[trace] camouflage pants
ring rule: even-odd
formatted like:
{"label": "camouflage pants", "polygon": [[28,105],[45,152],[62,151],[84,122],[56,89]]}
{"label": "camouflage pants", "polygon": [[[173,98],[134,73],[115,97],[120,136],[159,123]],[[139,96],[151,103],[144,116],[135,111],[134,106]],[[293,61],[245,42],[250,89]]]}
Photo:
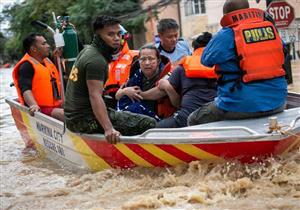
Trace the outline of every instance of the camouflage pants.
{"label": "camouflage pants", "polygon": [[[153,118],[144,115],[136,114],[130,112],[124,111],[116,111],[108,108],[108,115],[113,126],[113,127],[123,135],[128,136],[137,135],[142,133],[149,129],[156,127],[156,120]],[[78,133],[104,133],[102,126],[98,122],[94,116],[88,116],[83,119],[75,122],[74,121],[70,122],[66,122],[67,128],[72,131]]]}

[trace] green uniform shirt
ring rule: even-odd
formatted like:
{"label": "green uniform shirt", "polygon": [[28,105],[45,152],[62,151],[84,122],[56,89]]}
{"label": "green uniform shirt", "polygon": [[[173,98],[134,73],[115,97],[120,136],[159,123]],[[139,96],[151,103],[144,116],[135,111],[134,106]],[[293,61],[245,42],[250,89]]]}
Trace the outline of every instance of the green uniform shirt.
{"label": "green uniform shirt", "polygon": [[85,117],[93,115],[93,111],[90,102],[89,98],[89,94],[87,84],[87,80],[97,80],[105,82],[108,76],[108,64],[103,54],[109,51],[100,39],[96,35],[92,44],[81,51],[78,56],[70,74],[68,81],[65,97],[64,109],[66,122],[75,121],[86,118]]}

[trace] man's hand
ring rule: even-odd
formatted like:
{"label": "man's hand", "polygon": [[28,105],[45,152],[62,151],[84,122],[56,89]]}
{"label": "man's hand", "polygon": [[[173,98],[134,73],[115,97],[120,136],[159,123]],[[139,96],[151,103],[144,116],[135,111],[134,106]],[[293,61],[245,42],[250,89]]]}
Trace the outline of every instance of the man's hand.
{"label": "man's hand", "polygon": [[53,56],[57,56],[62,57],[63,52],[63,48],[61,47],[59,48],[57,48],[53,50]]}
{"label": "man's hand", "polygon": [[127,87],[123,89],[125,92],[125,93],[130,99],[139,101],[144,99],[143,98],[140,94],[141,92],[141,91],[140,87],[136,86],[132,86],[134,87]]}
{"label": "man's hand", "polygon": [[39,106],[37,105],[31,105],[29,108],[29,112],[31,116],[34,116],[34,112],[39,111],[41,110]]}
{"label": "man's hand", "polygon": [[120,132],[115,130],[113,127],[112,129],[106,130],[105,133],[105,137],[108,142],[112,144],[116,144],[116,143],[120,142]]}

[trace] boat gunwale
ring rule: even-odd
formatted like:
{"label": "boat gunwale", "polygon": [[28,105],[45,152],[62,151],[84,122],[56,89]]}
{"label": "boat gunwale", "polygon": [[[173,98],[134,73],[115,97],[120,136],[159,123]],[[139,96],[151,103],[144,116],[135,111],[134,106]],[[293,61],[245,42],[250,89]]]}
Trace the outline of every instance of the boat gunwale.
{"label": "boat gunwale", "polygon": [[[278,141],[283,140],[291,136],[287,134],[273,133],[260,134],[245,126],[229,126],[221,128],[220,127],[200,128],[195,128],[195,126],[190,127],[178,128],[157,128],[151,129],[146,131],[140,135],[132,136],[121,136],[121,143],[128,144],[155,144],[159,145],[170,144],[209,144],[230,143],[253,142],[254,139],[255,142],[268,141]],[[145,137],[149,134],[154,133],[177,132],[187,131],[196,132],[208,132],[208,131],[212,132],[218,130],[229,130],[234,129],[247,131],[250,135],[242,135],[235,137],[224,136],[214,137],[209,136],[201,137],[190,137],[186,138],[178,137]],[[57,128],[64,133],[66,128],[64,127],[64,123],[60,121],[50,117],[42,113],[36,112],[34,116],[37,120],[40,120],[47,123]],[[89,134],[75,133],[68,130],[70,132],[80,137],[86,138],[90,140],[97,141],[105,141],[105,138],[103,134]],[[29,108],[18,103],[15,98],[5,98],[5,100],[9,105],[14,107],[29,114]],[[300,127],[296,127],[291,133],[296,134],[300,133]]]}
{"label": "boat gunwale", "polygon": [[[35,112],[33,117],[34,117],[39,120],[43,121],[54,126],[60,130],[64,131],[64,122],[60,121],[56,119],[46,115],[40,112]],[[29,108],[25,106],[20,104],[20,103],[16,101],[16,98],[5,98],[6,103],[7,103],[11,106],[15,107],[21,111],[26,112],[28,115],[29,113]]]}
{"label": "boat gunwale", "polygon": [[[187,139],[167,137],[159,138],[153,138],[149,137],[142,139],[144,138],[139,138],[138,136],[128,137],[121,137],[121,143],[128,144],[150,144],[163,145],[186,144],[210,144],[231,143],[235,143],[258,142],[267,142],[280,141],[288,138],[291,135],[273,134],[267,134],[265,135],[248,136],[230,137],[220,137],[216,138],[208,137],[199,138],[199,137],[194,138],[190,137]],[[77,135],[85,137],[87,137],[91,140],[98,141],[100,141],[97,134],[82,134],[84,135],[77,134]],[[298,129],[296,133],[294,134],[296,134],[300,133],[300,129]]]}

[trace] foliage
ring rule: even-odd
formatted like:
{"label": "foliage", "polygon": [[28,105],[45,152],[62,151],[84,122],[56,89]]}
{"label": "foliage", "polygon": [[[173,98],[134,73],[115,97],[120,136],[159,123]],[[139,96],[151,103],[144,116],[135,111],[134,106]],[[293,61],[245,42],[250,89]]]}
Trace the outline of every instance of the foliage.
{"label": "foliage", "polygon": [[7,41],[7,37],[6,39],[3,34],[0,32],[0,63],[1,65],[1,61],[5,60],[4,56],[5,58],[4,51],[4,46]]}
{"label": "foliage", "polygon": [[128,31],[130,31],[132,33],[137,33],[141,31],[143,28],[144,30],[144,23],[146,19],[146,15],[144,14],[142,14],[133,19],[125,20],[123,21],[124,25]]}
{"label": "foliage", "polygon": [[[8,41],[4,44],[6,52],[13,57],[17,56],[19,59],[22,55],[22,39],[30,32],[38,32],[46,34],[48,38],[52,37],[47,31],[38,27],[32,25],[31,22],[35,20],[39,20],[54,28],[52,12],[55,12],[55,16],[61,16],[70,15],[70,23],[74,24],[79,35],[80,40],[86,43],[90,43],[93,34],[91,24],[94,18],[99,15],[103,14],[117,17],[131,12],[140,10],[139,0],[66,0],[62,1],[50,0],[46,1],[42,0],[26,0],[19,4],[14,4],[4,8],[0,17],[0,24],[4,19],[10,21],[10,27],[9,29],[12,35]],[[127,30],[136,32],[143,28],[145,17],[140,15],[124,21],[123,24]],[[51,43],[52,39],[47,40]]]}
{"label": "foliage", "polygon": [[[4,55],[7,61],[9,60],[14,61],[18,60],[19,57],[22,52],[22,46],[17,37],[13,37],[9,39],[8,39],[5,44],[4,47]],[[9,58],[11,59],[8,59]]]}
{"label": "foliage", "polygon": [[49,1],[46,3],[42,0],[28,0],[23,2],[20,4],[15,4],[8,7],[4,8],[3,13],[3,18],[10,22],[10,27],[9,29],[13,36],[5,43],[5,52],[9,54],[12,58],[16,57],[19,58],[23,55],[22,48],[22,41],[25,36],[31,32],[38,32],[42,33],[47,34],[47,31],[32,25],[31,22],[35,20],[39,20],[53,27],[53,20],[52,16],[51,11],[57,10],[62,13],[69,3],[73,0],[67,0],[58,2],[54,1]]}
{"label": "foliage", "polygon": [[[91,25],[93,20],[99,15],[103,14],[116,17],[123,15],[127,13],[135,11],[140,9],[139,5],[138,0],[87,0],[85,1],[77,0],[77,3],[67,9],[68,13],[71,17],[71,21],[77,28],[79,35],[83,41],[87,43],[91,41],[92,35],[93,34]],[[123,21],[122,25],[123,24],[127,30],[131,31],[133,30],[137,31],[143,28],[144,17],[141,15],[129,20]],[[80,26],[80,29],[77,27]]]}

